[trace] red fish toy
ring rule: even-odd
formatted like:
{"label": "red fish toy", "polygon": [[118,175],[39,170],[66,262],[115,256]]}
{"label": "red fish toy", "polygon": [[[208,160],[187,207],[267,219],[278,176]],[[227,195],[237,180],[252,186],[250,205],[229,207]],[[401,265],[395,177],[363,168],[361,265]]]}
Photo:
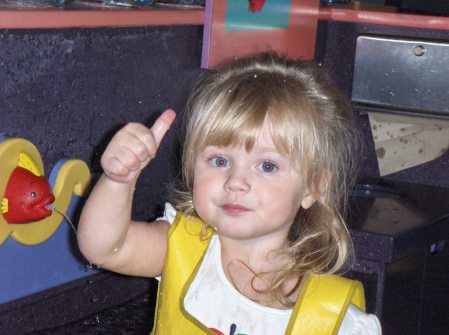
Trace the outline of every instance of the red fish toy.
{"label": "red fish toy", "polygon": [[1,211],[6,221],[11,224],[20,224],[34,222],[45,218],[51,215],[53,211],[48,207],[56,200],[48,182],[44,177],[35,173],[28,169],[18,166],[13,171],[9,179],[1,205]]}
{"label": "red fish toy", "polygon": [[261,11],[265,4],[265,0],[248,0],[249,4],[248,10],[252,13],[256,13]]}

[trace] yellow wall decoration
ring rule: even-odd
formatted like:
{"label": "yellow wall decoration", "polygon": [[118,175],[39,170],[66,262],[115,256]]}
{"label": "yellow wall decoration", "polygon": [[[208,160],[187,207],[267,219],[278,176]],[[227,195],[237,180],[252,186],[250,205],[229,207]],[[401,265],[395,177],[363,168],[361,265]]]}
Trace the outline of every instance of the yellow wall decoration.
{"label": "yellow wall decoration", "polygon": [[[18,138],[8,138],[0,143],[0,200],[4,196],[10,176],[16,167],[20,166],[27,169],[37,176],[43,175],[44,167],[42,159],[36,147],[30,142],[24,139]],[[55,198],[53,205],[59,212],[65,213],[69,207],[73,195],[80,197],[86,196],[90,183],[91,177],[90,172],[87,166],[83,161],[76,159],[70,159],[63,162],[59,169],[52,187],[52,191]],[[9,236],[18,242],[27,245],[35,245],[43,242],[49,238],[57,229],[64,218],[61,214],[54,211],[51,215],[41,220],[36,221],[24,224],[12,224],[7,222],[0,212],[0,244],[2,244]]]}

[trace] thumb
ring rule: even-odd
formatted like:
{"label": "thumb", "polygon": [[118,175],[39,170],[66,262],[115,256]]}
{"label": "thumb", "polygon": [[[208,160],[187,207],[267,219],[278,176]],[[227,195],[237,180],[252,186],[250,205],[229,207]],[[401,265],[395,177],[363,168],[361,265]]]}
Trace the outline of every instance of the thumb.
{"label": "thumb", "polygon": [[176,114],[173,110],[169,109],[167,109],[160,115],[151,128],[151,130],[157,146],[159,146],[164,136],[170,127],[174,120],[176,116]]}

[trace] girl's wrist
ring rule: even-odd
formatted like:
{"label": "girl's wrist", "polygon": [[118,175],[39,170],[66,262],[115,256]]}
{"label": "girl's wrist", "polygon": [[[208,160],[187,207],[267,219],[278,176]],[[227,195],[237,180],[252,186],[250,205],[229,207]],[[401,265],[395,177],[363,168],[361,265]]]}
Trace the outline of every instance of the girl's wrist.
{"label": "girl's wrist", "polygon": [[134,191],[138,176],[137,174],[135,177],[128,181],[118,181],[114,178],[112,178],[105,173],[103,172],[100,178],[99,182],[106,184],[111,191],[126,191],[130,189]]}

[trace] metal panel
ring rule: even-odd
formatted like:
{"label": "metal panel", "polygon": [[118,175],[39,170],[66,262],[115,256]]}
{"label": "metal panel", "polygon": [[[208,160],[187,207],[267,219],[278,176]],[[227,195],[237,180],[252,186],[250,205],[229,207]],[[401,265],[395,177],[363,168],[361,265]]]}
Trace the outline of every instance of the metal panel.
{"label": "metal panel", "polygon": [[352,100],[355,106],[364,106],[370,109],[386,112],[391,112],[413,114],[424,114],[442,117],[449,117],[449,43],[433,41],[412,39],[402,39],[374,36],[362,36],[358,36],[356,48],[352,94]]}

